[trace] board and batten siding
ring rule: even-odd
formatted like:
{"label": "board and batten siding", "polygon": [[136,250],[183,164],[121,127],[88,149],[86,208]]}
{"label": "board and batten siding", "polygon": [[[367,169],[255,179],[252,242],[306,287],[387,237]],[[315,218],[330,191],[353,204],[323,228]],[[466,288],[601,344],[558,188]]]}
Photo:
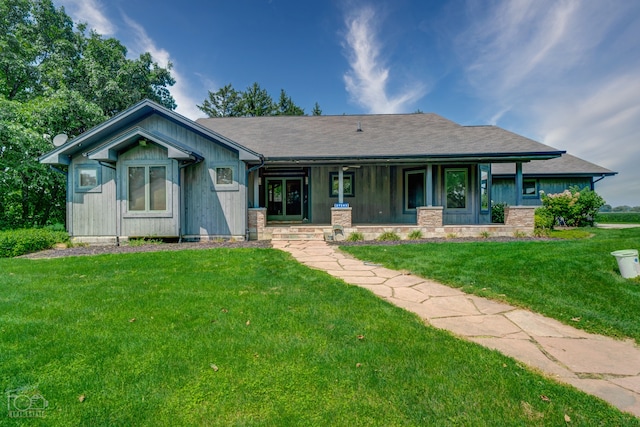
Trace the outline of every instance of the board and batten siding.
{"label": "board and batten siding", "polygon": [[[116,231],[117,210],[116,197],[115,170],[101,165],[97,162],[78,155],[72,159],[68,173],[68,188],[67,221],[69,233],[73,236],[116,236]],[[101,176],[99,187],[90,191],[78,191],[77,174],[78,167],[91,166],[99,168]]]}
{"label": "board and batten siding", "polygon": [[[179,197],[180,193],[178,164],[176,160],[168,159],[166,149],[149,142],[144,146],[135,146],[119,156],[117,164],[117,172],[120,178],[119,182],[125,184],[118,187],[121,214],[120,235],[130,237],[145,237],[149,236],[166,237],[174,237],[179,236],[180,224],[180,208]],[[161,215],[151,213],[137,214],[128,212],[127,207],[128,200],[127,187],[128,166],[159,165],[166,166],[167,191],[166,200],[168,212]]]}
{"label": "board and batten siding", "polygon": [[[357,224],[415,224],[417,219],[415,210],[404,210],[404,171],[409,170],[424,169],[426,175],[426,165],[420,165],[363,165],[359,167],[352,167],[343,173],[348,174],[353,173],[354,181],[354,196],[344,196],[344,202],[349,203],[352,210],[352,223]],[[312,222],[318,224],[331,222],[331,207],[338,202],[338,196],[330,197],[331,173],[339,173],[339,167],[335,166],[311,168],[311,198]]]}
{"label": "board and batten siding", "polygon": [[[524,176],[525,181],[536,179],[538,195],[532,196],[523,196],[522,200],[522,204],[526,206],[538,206],[542,204],[538,191],[543,191],[548,194],[560,193],[573,186],[578,186],[580,189],[585,188],[591,188],[592,182],[590,177],[544,178],[532,178]],[[492,203],[505,203],[509,205],[515,205],[516,191],[514,178],[494,177],[492,178],[491,197]]]}
{"label": "board and batten siding", "polygon": [[[181,176],[181,182],[183,210],[182,233],[185,236],[245,237],[247,225],[247,199],[246,168],[244,162],[240,161],[238,153],[216,142],[202,136],[178,124],[154,114],[137,124],[151,131],[155,131],[174,139],[189,147],[205,158],[202,162],[184,167]],[[223,188],[215,185],[213,172],[218,167],[232,167],[234,184]]]}

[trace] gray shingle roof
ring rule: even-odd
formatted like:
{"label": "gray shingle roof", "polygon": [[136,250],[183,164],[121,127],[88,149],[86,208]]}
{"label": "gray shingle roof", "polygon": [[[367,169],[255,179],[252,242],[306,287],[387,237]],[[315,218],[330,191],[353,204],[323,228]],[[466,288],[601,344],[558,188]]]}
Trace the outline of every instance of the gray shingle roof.
{"label": "gray shingle roof", "polygon": [[[563,154],[561,157],[548,160],[533,161],[523,164],[523,174],[533,176],[569,175],[582,176],[603,176],[614,175],[618,173],[610,170],[569,154]],[[515,175],[515,164],[511,163],[492,164],[492,175]]]}
{"label": "gray shingle roof", "polygon": [[242,117],[198,119],[198,123],[262,155],[268,160],[386,158],[431,157],[435,158],[484,156],[498,161],[509,156],[521,158],[546,158],[558,156],[562,151],[494,126],[462,126],[435,114],[399,114],[393,115],[297,116]]}

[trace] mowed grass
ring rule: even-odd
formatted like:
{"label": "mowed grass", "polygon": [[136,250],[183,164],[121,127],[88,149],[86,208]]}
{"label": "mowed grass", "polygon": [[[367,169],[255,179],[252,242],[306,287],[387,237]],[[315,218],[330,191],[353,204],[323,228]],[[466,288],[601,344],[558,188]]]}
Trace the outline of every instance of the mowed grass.
{"label": "mowed grass", "polygon": [[361,259],[381,263],[390,268],[408,270],[418,275],[434,279],[467,292],[511,303],[557,319],[565,323],[588,331],[616,337],[630,337],[640,342],[640,279],[624,279],[620,276],[616,259],[609,253],[623,249],[640,249],[640,228],[617,230],[589,229],[595,236],[586,239],[570,240],[499,242],[445,243],[387,246],[347,247],[342,249]]}
{"label": "mowed grass", "polygon": [[9,419],[5,404],[0,411],[0,425],[113,425],[117,426],[308,425],[564,425],[567,415],[573,425],[637,425],[637,420],[588,395],[541,377],[508,358],[424,325],[416,316],[386,303],[369,292],[298,264],[287,254],[271,249],[219,249],[211,250],[126,254],[44,260],[0,259],[0,387],[30,396],[38,392],[50,403],[43,418]]}

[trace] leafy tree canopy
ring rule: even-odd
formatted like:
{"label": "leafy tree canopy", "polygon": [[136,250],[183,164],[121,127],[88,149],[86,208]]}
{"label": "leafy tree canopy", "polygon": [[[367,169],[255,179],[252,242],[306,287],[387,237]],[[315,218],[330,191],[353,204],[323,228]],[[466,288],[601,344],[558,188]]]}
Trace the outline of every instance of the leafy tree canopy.
{"label": "leafy tree canopy", "polygon": [[[244,91],[238,91],[233,88],[231,84],[226,85],[215,92],[208,91],[208,96],[198,108],[210,117],[266,116],[277,115],[305,115],[304,109],[295,104],[291,97],[282,88],[277,104],[273,99],[265,89],[263,89],[256,81]],[[313,113],[315,115],[320,115],[322,111],[316,101]]]}
{"label": "leafy tree canopy", "polygon": [[54,135],[62,133],[74,137],[145,98],[149,98],[173,110],[176,104],[168,89],[175,82],[170,73],[171,65],[164,69],[155,63],[148,52],[134,59],[127,58],[127,48],[114,38],[106,38],[94,32],[87,34],[85,24],[75,25],[63,8],[56,8],[50,0],[0,0],[0,228],[37,226],[55,222],[63,222],[65,209],[65,177],[38,163],[38,157],[53,148],[51,140]]}

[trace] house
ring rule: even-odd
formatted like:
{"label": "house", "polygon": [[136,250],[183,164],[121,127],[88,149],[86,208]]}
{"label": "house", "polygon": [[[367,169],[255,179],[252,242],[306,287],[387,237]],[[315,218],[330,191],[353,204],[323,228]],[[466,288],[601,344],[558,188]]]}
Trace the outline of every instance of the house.
{"label": "house", "polygon": [[[533,161],[523,165],[523,180],[521,190],[522,197],[521,204],[526,205],[538,206],[542,204],[540,196],[541,191],[547,194],[560,193],[573,186],[594,190],[597,182],[608,176],[616,175],[618,173],[569,154],[564,154],[560,157],[544,161]],[[494,203],[506,203],[511,206],[516,203],[515,178],[515,165],[506,163],[492,164],[492,199]]]}
{"label": "house", "polygon": [[511,235],[515,230],[533,231],[533,209],[524,205],[520,191],[515,193],[515,203],[508,208],[506,225],[490,224],[491,164],[515,163],[514,182],[523,182],[522,163],[559,158],[564,152],[494,126],[462,126],[434,114],[214,118],[192,121],[147,99],[42,156],[40,161],[67,172],[67,228],[74,240],[107,243],[138,236],[174,237],[193,240],[218,238],[251,239],[288,238],[332,238],[358,231],[371,238],[387,230],[404,235],[419,229],[424,236],[475,235],[483,231]]}

